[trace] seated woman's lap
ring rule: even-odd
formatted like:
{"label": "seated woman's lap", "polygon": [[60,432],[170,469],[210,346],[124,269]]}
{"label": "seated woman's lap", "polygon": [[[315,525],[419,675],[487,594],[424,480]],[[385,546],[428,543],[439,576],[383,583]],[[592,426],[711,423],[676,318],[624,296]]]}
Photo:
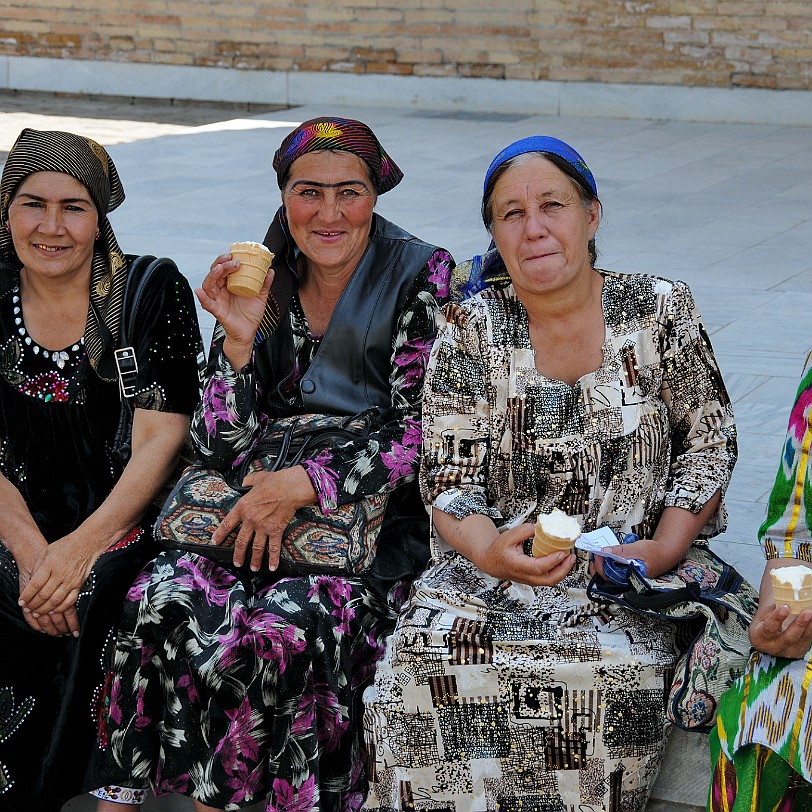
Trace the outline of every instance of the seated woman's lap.
{"label": "seated woman's lap", "polygon": [[[374,687],[366,692],[368,747],[376,753],[376,785],[366,804],[367,809],[400,808],[399,794],[432,785],[436,801],[456,802],[459,808],[476,810],[490,790],[475,775],[499,776],[503,796],[525,794],[551,770],[602,771],[629,803],[643,804],[650,776],[657,773],[663,755],[665,675],[676,660],[673,625],[615,609],[609,612],[590,605],[576,575],[567,578],[561,589],[552,586],[529,601],[532,591],[515,585],[505,593],[494,584],[473,594],[455,590],[463,578],[441,578],[452,566],[429,567],[418,580],[393,632],[388,653],[378,667]],[[597,780],[583,790],[583,803],[603,804],[606,787]],[[560,772],[561,781],[573,781],[575,773]],[[471,566],[457,557],[458,571]]]}
{"label": "seated woman's lap", "polygon": [[[27,624],[17,603],[19,596],[18,567],[6,547],[0,544],[0,613],[6,650],[15,654],[5,657],[0,665],[0,686],[6,693],[8,719],[17,718],[19,722],[0,748],[0,760],[15,778],[30,789],[34,787],[43,768],[48,781],[73,787],[81,777],[76,775],[75,756],[79,749],[86,753],[85,762],[89,761],[92,743],[97,737],[97,721],[102,715],[102,696],[106,678],[107,659],[113,652],[115,626],[129,588],[140,569],[158,552],[149,532],[137,527],[99,557],[83,586],[77,604],[80,628],[80,637],[53,637],[34,630]],[[42,735],[43,730],[51,731],[47,737]]]}
{"label": "seated woman's lap", "polygon": [[[360,689],[370,678],[394,624],[396,608],[362,580],[327,576],[284,578],[272,583],[260,576],[243,575],[193,554],[166,550],[142,572],[132,589],[120,624],[110,708],[112,752],[120,775],[110,775],[110,760],[107,765],[108,780],[147,782],[157,773],[157,792],[182,792],[218,808],[233,803],[245,805],[272,793],[305,792],[329,787],[339,794],[362,794],[364,779],[359,773]],[[138,714],[134,720],[122,719],[117,703],[123,691],[138,691]],[[305,774],[311,786],[301,786]]]}

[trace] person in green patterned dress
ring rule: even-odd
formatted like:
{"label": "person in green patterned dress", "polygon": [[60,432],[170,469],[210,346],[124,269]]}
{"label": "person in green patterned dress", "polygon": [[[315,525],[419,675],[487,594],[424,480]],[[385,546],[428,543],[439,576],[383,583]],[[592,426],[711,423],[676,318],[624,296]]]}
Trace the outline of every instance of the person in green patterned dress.
{"label": "person in green patterned dress", "polygon": [[809,458],[812,441],[812,356],[810,352],[798,388],[767,513],[758,533],[767,559],[760,595],[760,607],[750,627],[750,638],[754,650],[746,673],[726,692],[721,701],[716,730],[711,733],[711,752],[714,764],[708,807],[711,812],[783,812],[812,809],[812,699],[808,690],[812,674],[812,608],[791,616],[789,606],[775,603],[769,571],[778,567],[797,565],[812,568],[812,471]]}

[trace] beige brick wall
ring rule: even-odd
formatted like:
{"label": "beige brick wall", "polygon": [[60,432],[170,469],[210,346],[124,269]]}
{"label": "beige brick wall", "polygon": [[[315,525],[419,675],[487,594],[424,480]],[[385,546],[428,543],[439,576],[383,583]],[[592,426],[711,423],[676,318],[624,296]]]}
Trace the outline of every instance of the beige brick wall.
{"label": "beige brick wall", "polygon": [[0,0],[0,54],[284,71],[323,71],[449,77],[663,84],[668,85],[812,90],[812,0],[453,0],[126,0]]}

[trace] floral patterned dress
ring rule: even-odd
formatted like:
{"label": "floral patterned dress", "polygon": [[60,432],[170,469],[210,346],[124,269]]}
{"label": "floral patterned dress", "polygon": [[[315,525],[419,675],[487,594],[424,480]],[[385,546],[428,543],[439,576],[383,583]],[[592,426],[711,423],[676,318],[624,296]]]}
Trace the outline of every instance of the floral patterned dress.
{"label": "floral patterned dress", "polygon": [[[374,755],[373,784],[364,808],[389,811],[417,808],[480,812],[491,809],[544,812],[641,812],[661,763],[667,729],[664,706],[677,654],[673,627],[667,622],[590,602],[586,596],[588,560],[582,553],[570,574],[554,587],[534,587],[490,577],[435,536],[429,568],[415,583],[365,699],[368,748]],[[526,313],[510,284],[492,287],[447,310],[448,323],[435,344],[426,378],[421,484],[426,502],[460,519],[475,514],[488,515],[499,526],[512,526],[556,507],[577,518],[587,532],[605,524],[621,538],[628,533],[650,538],[666,505],[698,512],[715,493],[726,488],[736,456],[735,430],[729,400],[690,291],[685,285],[653,277],[603,272],[603,312],[606,329],[602,365],[570,386],[537,373]],[[709,537],[725,528],[723,505],[703,531]]]}
{"label": "floral patterned dress", "polygon": [[[105,768],[111,798],[117,791],[116,782],[187,795],[216,808],[236,809],[267,797],[267,810],[313,810],[350,812],[360,808],[366,791],[365,762],[360,740],[362,688],[369,682],[414,572],[392,571],[393,577],[367,576],[352,578],[316,576],[271,580],[267,576],[239,573],[192,554],[166,551],[147,567],[131,591],[120,629],[111,697],[111,756]],[[425,367],[436,332],[439,306],[447,300],[452,258],[439,248],[415,277],[391,340],[391,405],[386,422],[367,436],[303,462],[323,510],[369,494],[415,490],[421,433],[421,401]],[[202,404],[193,421],[193,437],[205,461],[221,469],[241,463],[274,418],[304,412],[299,384],[319,350],[321,338],[312,335],[296,299],[289,312],[296,356],[286,378],[284,408],[271,407],[266,393],[280,382],[258,380],[253,365],[235,371],[222,353],[223,329],[216,327]],[[397,531],[385,518],[376,563],[399,543]]]}
{"label": "floral patterned dress", "polygon": [[[36,632],[25,622],[19,605],[19,573],[11,552],[0,542],[0,635],[6,652],[0,664],[0,808],[11,812],[58,811],[69,798],[81,793],[103,711],[99,701],[107,673],[103,663],[112,643],[116,621],[127,592],[138,572],[157,552],[148,529],[152,518],[147,515],[142,523],[100,556],[83,586],[77,602],[81,636],[58,638]],[[40,530],[50,544],[73,531],[106,499],[122,471],[110,451],[121,411],[117,382],[103,382],[90,368],[83,340],[56,352],[41,348],[27,332],[18,288],[0,298],[0,472],[18,489]],[[135,328],[138,368],[136,408],[191,414],[200,398],[196,357],[200,341],[193,298],[188,283],[180,275],[168,274],[147,289]]]}

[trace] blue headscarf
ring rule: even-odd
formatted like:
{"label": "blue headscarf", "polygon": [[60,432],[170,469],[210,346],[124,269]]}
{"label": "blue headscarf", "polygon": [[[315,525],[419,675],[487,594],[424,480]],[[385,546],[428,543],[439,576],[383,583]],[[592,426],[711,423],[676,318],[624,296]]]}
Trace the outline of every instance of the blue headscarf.
{"label": "blue headscarf", "polygon": [[[510,277],[501,257],[492,240],[486,254],[473,257],[470,261],[458,264],[452,273],[451,286],[453,300],[460,301],[471,296],[488,287],[500,287],[510,283]],[[486,172],[483,189],[483,195],[487,193],[488,184],[494,172],[504,163],[520,155],[535,152],[542,152],[555,155],[567,162],[597,198],[597,187],[594,177],[583,159],[577,151],[563,141],[550,136],[530,136],[512,143],[496,155]]]}
{"label": "blue headscarf", "polygon": [[596,197],[598,196],[596,183],[592,173],[579,153],[569,145],[559,139],[549,136],[531,136],[519,140],[511,144],[496,155],[486,172],[483,189],[486,190],[490,179],[496,169],[507,161],[520,155],[532,152],[546,152],[557,156],[566,161],[585,182]]}

